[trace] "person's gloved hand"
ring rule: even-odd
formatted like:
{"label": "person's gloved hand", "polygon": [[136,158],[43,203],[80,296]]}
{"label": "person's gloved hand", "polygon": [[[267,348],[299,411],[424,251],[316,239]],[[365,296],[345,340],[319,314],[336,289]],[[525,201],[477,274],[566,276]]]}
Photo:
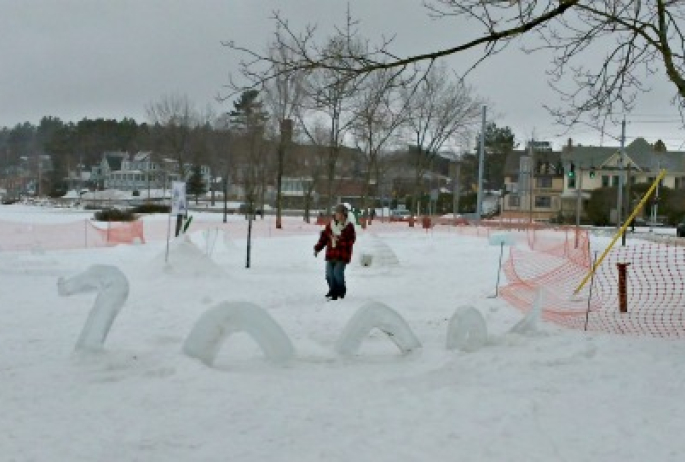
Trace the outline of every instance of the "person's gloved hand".
{"label": "person's gloved hand", "polygon": [[318,257],[318,251],[314,250],[314,254],[315,258]]}

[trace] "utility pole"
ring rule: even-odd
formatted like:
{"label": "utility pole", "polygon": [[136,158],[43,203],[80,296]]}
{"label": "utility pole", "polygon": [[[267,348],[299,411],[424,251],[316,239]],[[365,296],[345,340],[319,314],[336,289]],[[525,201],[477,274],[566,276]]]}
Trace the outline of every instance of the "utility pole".
{"label": "utility pole", "polygon": [[580,227],[580,214],[582,203],[582,185],[583,171],[580,163],[575,169],[580,173],[578,177],[574,177],[575,184],[576,188],[576,223],[575,244],[575,248],[578,248],[578,239]]}
{"label": "utility pole", "polygon": [[[658,211],[659,191],[660,181],[656,186],[653,200],[654,204],[652,208],[650,227],[650,232],[653,232],[653,226],[656,226],[657,223]],[[662,170],[661,169],[660,160],[658,163],[658,171]]]}
{"label": "utility pole", "polygon": [[482,127],[480,135],[479,158],[478,183],[477,196],[476,213],[478,222],[480,222],[482,214],[483,185],[484,165],[484,151],[486,123],[486,106],[483,104],[482,111]]}
{"label": "utility pole", "polygon": [[529,219],[529,223],[532,224],[533,220],[533,191],[534,169],[535,165],[534,158],[534,150],[533,146],[534,144],[534,140],[532,137],[531,139],[529,147],[530,163],[528,171],[529,176],[528,181],[528,199]]}
{"label": "utility pole", "polygon": [[624,117],[622,124],[621,144],[618,162],[618,181],[617,204],[617,228],[620,229],[622,224],[622,216],[623,200],[622,196],[623,192],[623,184],[624,186],[623,177],[624,151],[625,149],[625,137],[626,123]]}
{"label": "utility pole", "polygon": [[[628,214],[632,213],[631,188],[631,167],[630,162],[626,167],[626,197],[623,201],[627,204],[626,210]],[[622,236],[622,246],[626,246],[626,233],[624,232]],[[632,223],[632,230],[634,233],[634,217]]]}
{"label": "utility pole", "polygon": [[453,219],[456,224],[456,220],[458,212],[459,201],[460,189],[460,169],[461,165],[460,160],[455,160],[454,174],[453,185]]}

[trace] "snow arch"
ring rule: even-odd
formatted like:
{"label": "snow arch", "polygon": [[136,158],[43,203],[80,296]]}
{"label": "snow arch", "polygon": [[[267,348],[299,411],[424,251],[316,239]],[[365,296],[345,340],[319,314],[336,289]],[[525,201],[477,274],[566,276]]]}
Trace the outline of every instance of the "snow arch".
{"label": "snow arch", "polygon": [[117,267],[109,265],[93,265],[83,272],[73,277],[66,279],[58,278],[58,295],[63,296],[69,296],[74,294],[98,291],[94,304],[83,327],[75,347],[76,350],[97,350],[101,349],[115,319],[128,297],[129,291],[129,284],[127,278]]}
{"label": "snow arch", "polygon": [[352,355],[357,352],[362,342],[375,327],[386,334],[404,355],[422,346],[404,319],[395,311],[381,302],[370,302],[357,310],[345,327],[335,347],[336,351],[342,355]]}
{"label": "snow arch", "polygon": [[183,351],[187,355],[198,359],[209,366],[213,364],[222,343],[234,332],[243,331],[250,335],[255,341],[269,360],[276,362],[282,362],[291,358],[294,353],[294,349],[289,338],[277,322],[262,308],[252,303],[246,302],[222,302],[201,315],[184,342]]}
{"label": "snow arch", "polygon": [[486,323],[481,313],[473,307],[469,306],[462,306],[457,309],[451,318],[448,325],[446,344],[447,349],[451,350],[456,349],[469,352],[475,351],[484,346],[487,341],[488,336]]}

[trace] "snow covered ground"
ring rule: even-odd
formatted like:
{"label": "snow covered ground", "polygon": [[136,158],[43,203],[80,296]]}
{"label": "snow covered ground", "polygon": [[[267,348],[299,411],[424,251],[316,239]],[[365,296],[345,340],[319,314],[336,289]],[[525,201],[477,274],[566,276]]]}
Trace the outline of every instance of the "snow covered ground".
{"label": "snow covered ground", "polygon": [[[685,460],[684,343],[656,339],[619,337],[564,330],[544,323],[516,334],[509,331],[523,316],[500,299],[487,298],[493,293],[500,250],[486,239],[404,228],[394,233],[359,232],[354,261],[347,269],[348,295],[344,300],[325,302],[324,261],[311,253],[317,234],[282,237],[257,231],[273,222],[258,220],[250,268],[245,268],[245,237],[196,232],[171,243],[167,261],[165,241],[103,249],[0,253],[0,283],[2,323],[0,361],[0,459],[8,461],[166,461],[523,461],[679,461]],[[201,315],[225,302],[257,305],[283,329],[294,349],[290,361],[271,361],[240,325],[220,346],[211,366],[184,353],[183,346]],[[87,294],[58,292],[58,282],[80,277],[93,265],[115,266],[128,280],[128,296],[115,317],[101,352],[74,351],[87,317],[108,285],[103,283]],[[404,354],[382,330],[374,329],[353,355],[340,355],[337,349],[347,325],[361,307],[375,303],[389,307],[403,319],[422,346]],[[448,324],[458,307],[472,306],[484,317],[489,335],[486,345],[471,352],[446,349]],[[20,206],[0,206],[0,218],[36,222],[65,221],[72,212]],[[373,255],[371,267],[360,265],[360,255]],[[295,218],[286,220],[285,227],[302,223]]]}

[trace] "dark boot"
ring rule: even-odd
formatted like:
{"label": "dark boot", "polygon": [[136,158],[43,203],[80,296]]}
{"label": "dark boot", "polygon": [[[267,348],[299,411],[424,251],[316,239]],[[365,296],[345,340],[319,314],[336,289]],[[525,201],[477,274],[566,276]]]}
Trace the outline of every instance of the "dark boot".
{"label": "dark boot", "polygon": [[326,295],[326,298],[329,300],[337,300],[340,292],[337,288],[331,288]]}
{"label": "dark boot", "polygon": [[338,291],[338,294],[341,299],[344,299],[346,294],[346,287],[344,287]]}

